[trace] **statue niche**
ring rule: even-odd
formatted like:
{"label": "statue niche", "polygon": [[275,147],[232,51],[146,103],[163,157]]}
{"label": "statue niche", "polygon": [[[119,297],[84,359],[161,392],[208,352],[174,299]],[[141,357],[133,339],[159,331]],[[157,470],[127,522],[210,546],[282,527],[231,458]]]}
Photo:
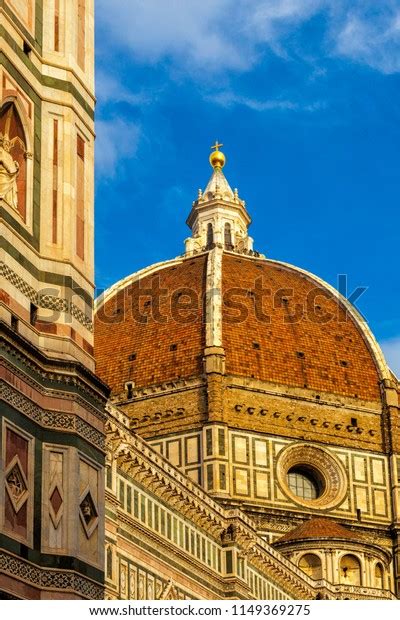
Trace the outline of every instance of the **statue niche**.
{"label": "statue niche", "polygon": [[0,201],[4,201],[12,208],[19,212],[21,216],[25,219],[26,209],[26,160],[27,152],[25,134],[22,123],[14,103],[7,103],[0,109]]}

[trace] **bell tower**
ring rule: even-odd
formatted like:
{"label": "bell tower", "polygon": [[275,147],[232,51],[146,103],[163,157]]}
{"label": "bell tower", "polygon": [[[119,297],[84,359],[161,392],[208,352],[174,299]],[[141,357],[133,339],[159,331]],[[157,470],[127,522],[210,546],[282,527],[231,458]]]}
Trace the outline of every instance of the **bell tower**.
{"label": "bell tower", "polygon": [[94,139],[94,0],[0,0],[0,265],[1,275],[0,298],[1,351],[0,360],[1,401],[0,514],[0,598],[101,598],[103,581],[104,515],[103,483],[105,400],[108,388],[94,376],[92,311],[94,292],[93,253]]}

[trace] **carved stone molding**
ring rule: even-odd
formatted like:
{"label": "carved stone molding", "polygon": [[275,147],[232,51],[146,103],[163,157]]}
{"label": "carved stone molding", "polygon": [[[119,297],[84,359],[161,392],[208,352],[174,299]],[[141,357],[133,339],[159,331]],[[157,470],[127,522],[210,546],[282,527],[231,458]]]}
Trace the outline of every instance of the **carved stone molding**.
{"label": "carved stone molding", "polygon": [[99,600],[103,599],[104,591],[102,586],[72,571],[64,571],[49,569],[43,569],[38,566],[23,560],[4,551],[0,551],[0,572],[29,583],[31,585],[40,589],[69,592],[77,594],[82,597],[91,600]]}
{"label": "carved stone molding", "polygon": [[98,526],[99,521],[98,514],[98,509],[92,495],[89,487],[87,487],[81,495],[79,509],[79,515],[85,532],[88,539],[91,537],[95,530]]}
{"label": "carved stone molding", "polygon": [[111,397],[110,401],[115,405],[125,405],[134,402],[139,402],[143,400],[151,399],[155,396],[174,394],[180,392],[185,392],[197,388],[202,387],[206,384],[203,379],[196,377],[189,377],[187,378],[182,378],[144,387],[134,387],[132,390],[132,397],[128,400],[125,393],[121,393],[115,396]]}
{"label": "carved stone molding", "polygon": [[18,456],[16,455],[7,467],[5,473],[5,486],[15,512],[17,514],[27,501],[29,496],[28,482],[24,472],[24,469]]}
{"label": "carved stone molding", "polygon": [[[59,371],[57,366],[51,369],[38,364],[36,360],[30,357],[10,343],[3,339],[0,342],[0,363],[13,375],[17,376],[30,385],[36,390],[47,396],[54,396],[54,390],[60,390],[58,396],[63,399],[76,401],[102,421],[107,417],[104,412],[104,399],[94,387],[74,372],[76,368],[72,368],[66,363],[64,368]],[[63,391],[63,386],[72,385],[84,394],[88,394],[98,406],[97,408],[82,396],[78,393],[74,393]],[[13,364],[14,359],[21,363],[23,367],[30,370],[35,377],[33,378]],[[51,382],[55,385],[50,389],[43,387],[42,382],[47,380]],[[89,373],[88,381],[92,378],[96,381],[97,377]],[[12,361],[7,359],[8,356],[14,358]],[[1,356],[3,350],[7,356]],[[50,365],[52,360],[47,360]],[[77,367],[79,371],[79,365]]]}
{"label": "carved stone molding", "polygon": [[0,400],[2,400],[42,426],[54,430],[60,430],[74,432],[78,434],[84,439],[103,451],[105,450],[105,439],[102,433],[74,414],[63,413],[55,411],[46,411],[4,382],[0,380]]}
{"label": "carved stone molding", "polygon": [[0,274],[14,286],[32,302],[39,307],[53,310],[61,312],[69,312],[74,318],[91,332],[93,332],[93,321],[73,303],[64,298],[48,295],[42,295],[26,282],[7,265],[3,262],[0,262]]}

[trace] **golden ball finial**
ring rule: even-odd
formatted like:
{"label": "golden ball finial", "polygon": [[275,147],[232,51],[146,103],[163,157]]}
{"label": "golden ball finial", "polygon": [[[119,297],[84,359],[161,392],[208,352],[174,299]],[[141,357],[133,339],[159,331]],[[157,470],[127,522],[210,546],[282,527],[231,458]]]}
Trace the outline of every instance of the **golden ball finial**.
{"label": "golden ball finial", "polygon": [[223,144],[219,144],[217,140],[215,143],[211,148],[215,150],[212,152],[209,158],[210,163],[213,168],[223,168],[225,164],[226,160],[225,156],[220,150],[219,152],[219,148],[223,146]]}

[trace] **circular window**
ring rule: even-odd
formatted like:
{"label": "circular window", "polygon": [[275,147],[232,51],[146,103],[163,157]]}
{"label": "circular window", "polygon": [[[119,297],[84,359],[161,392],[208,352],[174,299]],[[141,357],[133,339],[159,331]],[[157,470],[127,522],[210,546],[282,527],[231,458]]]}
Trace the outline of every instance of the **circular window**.
{"label": "circular window", "polygon": [[288,470],[287,479],[288,486],[292,493],[298,497],[308,500],[316,499],[321,495],[322,487],[321,482],[319,479],[318,473],[313,471],[311,468],[301,467],[296,466]]}
{"label": "circular window", "polygon": [[329,508],[337,505],[342,502],[347,492],[347,476],[342,464],[329,452],[319,447],[307,444],[296,444],[283,449],[279,455],[277,465],[277,478],[284,493],[295,502],[311,508]]}

